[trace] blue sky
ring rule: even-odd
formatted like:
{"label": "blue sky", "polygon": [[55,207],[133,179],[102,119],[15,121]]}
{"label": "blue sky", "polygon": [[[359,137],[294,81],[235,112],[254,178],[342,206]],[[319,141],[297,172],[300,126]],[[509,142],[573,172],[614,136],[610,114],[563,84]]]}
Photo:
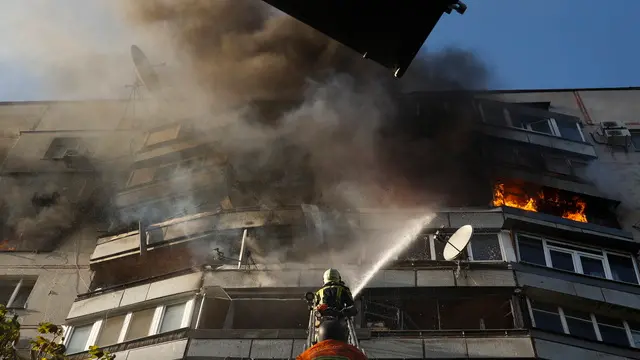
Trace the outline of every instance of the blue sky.
{"label": "blue sky", "polygon": [[[640,48],[638,40],[640,25],[636,15],[640,13],[640,0],[465,0],[469,8],[464,15],[456,14],[444,15],[422,49],[437,49],[450,46],[471,49],[481,57],[492,71],[494,89],[513,89],[640,86]],[[52,55],[59,61],[64,61],[64,55],[82,51],[111,52],[122,47],[122,54],[127,55],[129,44],[135,42],[118,23],[119,19],[107,15],[99,1],[89,2],[82,0],[56,0],[54,5],[46,0],[3,0],[0,6],[0,68],[0,101],[46,99],[55,99],[56,95],[41,86],[45,78],[55,72],[56,67],[46,63]]]}
{"label": "blue sky", "polygon": [[637,17],[640,12],[640,0],[465,0],[469,10],[462,16],[455,13],[444,15],[424,47],[437,48],[448,46],[458,46],[472,49],[483,58],[496,76],[495,87],[507,89],[610,87],[640,86],[640,22]]}

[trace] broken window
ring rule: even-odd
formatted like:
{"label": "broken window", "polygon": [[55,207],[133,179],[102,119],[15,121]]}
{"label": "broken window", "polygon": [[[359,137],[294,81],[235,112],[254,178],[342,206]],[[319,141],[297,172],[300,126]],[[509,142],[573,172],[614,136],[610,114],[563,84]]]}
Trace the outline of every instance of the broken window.
{"label": "broken window", "polygon": [[308,325],[308,312],[307,303],[300,299],[233,299],[233,329],[306,329]]}
{"label": "broken window", "polygon": [[469,249],[470,255],[470,259],[476,261],[502,261],[503,257],[499,239],[497,234],[474,234],[471,239]]}
{"label": "broken window", "polygon": [[27,301],[34,287],[36,280],[27,278],[19,279],[4,279],[0,278],[0,303],[5,305],[8,308],[25,308],[27,305]]}
{"label": "broken window", "polygon": [[86,153],[87,149],[82,140],[82,139],[75,137],[60,137],[52,140],[50,145],[44,156],[45,159],[56,160],[62,159],[67,155],[82,155]]}

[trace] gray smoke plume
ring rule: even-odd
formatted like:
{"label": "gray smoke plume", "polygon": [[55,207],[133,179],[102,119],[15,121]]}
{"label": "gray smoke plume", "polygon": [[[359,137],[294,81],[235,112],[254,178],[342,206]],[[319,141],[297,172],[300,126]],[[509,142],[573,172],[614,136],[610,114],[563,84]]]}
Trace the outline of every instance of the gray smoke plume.
{"label": "gray smoke plume", "polygon": [[[474,116],[470,89],[479,90],[486,88],[489,75],[483,64],[471,53],[457,49],[427,54],[417,59],[401,81],[393,79],[391,73],[311,28],[257,0],[137,0],[123,2],[123,9],[133,24],[144,27],[164,23],[171,32],[175,50],[182,61],[172,69],[185,75],[172,78],[196,79],[196,83],[182,89],[185,102],[196,100],[199,105],[185,107],[183,118],[197,118],[198,135],[216,151],[226,154],[225,176],[229,179],[228,191],[234,207],[255,206],[271,207],[309,203],[336,208],[371,207],[413,207],[428,204],[478,205],[478,193],[485,193],[473,128]],[[220,202],[217,193],[210,203]],[[424,92],[407,96],[406,91]],[[208,111],[194,114],[193,108]]]}

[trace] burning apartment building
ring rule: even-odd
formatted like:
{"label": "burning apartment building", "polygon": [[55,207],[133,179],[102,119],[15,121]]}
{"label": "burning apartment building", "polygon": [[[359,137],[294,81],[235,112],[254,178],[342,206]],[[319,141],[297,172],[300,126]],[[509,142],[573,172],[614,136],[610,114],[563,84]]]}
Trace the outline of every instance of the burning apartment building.
{"label": "burning apartment building", "polygon": [[[367,268],[390,248],[407,220],[425,213],[416,206],[389,208],[339,206],[323,198],[317,186],[300,186],[303,176],[283,177],[281,188],[290,190],[279,197],[268,186],[252,185],[252,174],[244,174],[231,155],[202,140],[188,122],[172,122],[138,132],[113,129],[71,129],[63,120],[82,110],[83,103],[3,104],[3,111],[39,114],[15,124],[22,129],[5,158],[1,180],[20,184],[13,192],[22,196],[3,200],[16,215],[48,230],[32,238],[7,215],[2,252],[4,302],[21,315],[26,330],[45,320],[67,323],[66,349],[77,359],[94,343],[127,358],[292,358],[304,350],[308,313],[302,294],[319,286],[321,273],[328,266],[337,266],[354,288]],[[475,114],[471,140],[477,145],[474,161],[482,161],[481,174],[466,173],[475,182],[473,196],[450,197],[440,208],[427,210],[437,214],[411,246],[377,273],[356,297],[360,311],[355,323],[360,343],[370,358],[535,358],[584,357],[639,358],[637,338],[640,306],[637,302],[638,281],[635,183],[634,170],[627,167],[635,156],[633,110],[636,89],[489,92],[475,93],[467,111]],[[64,201],[85,210],[105,196],[95,188],[106,186],[105,178],[113,181],[111,204],[98,206],[104,211],[57,215],[74,225],[49,227],[38,215]],[[460,262],[448,262],[443,259],[443,244],[433,239],[436,231],[449,232],[470,223],[476,231]],[[405,114],[425,113],[433,93],[406,95]],[[51,159],[52,152],[76,156],[78,151],[88,157],[77,170],[62,160]],[[137,146],[116,152],[109,139],[127,134]],[[130,169],[116,176],[103,176],[108,168]],[[619,118],[612,129],[608,108]],[[78,146],[80,140],[95,147],[91,151]],[[445,165],[428,169],[446,173]],[[100,105],[117,109],[120,102]],[[60,141],[72,144],[61,151]]]}
{"label": "burning apartment building", "polygon": [[[636,102],[640,89],[581,89],[525,91],[465,91],[484,86],[487,75],[469,54],[453,51],[417,61],[404,77],[419,82],[426,91],[407,91],[323,36],[285,18],[262,18],[244,1],[208,2],[193,13],[188,6],[156,7],[140,2],[135,18],[140,23],[163,21],[172,23],[200,83],[197,104],[188,96],[169,97],[138,47],[131,51],[148,98],[129,101],[4,103],[0,108],[0,123],[7,124],[2,171],[2,195],[1,300],[21,316],[23,328],[32,331],[40,320],[64,323],[66,352],[74,359],[86,358],[89,346],[96,345],[115,353],[117,359],[209,359],[226,358],[291,359],[305,350],[310,314],[302,295],[321,286],[323,270],[337,267],[356,294],[355,333],[368,358],[384,359],[497,359],[640,358],[640,279],[638,269],[640,199],[635,192],[638,184]],[[445,260],[441,238],[468,223],[475,229],[470,242],[456,261]],[[148,114],[122,117],[131,101],[154,108]],[[385,262],[385,256],[409,235],[411,243]],[[414,235],[412,219],[429,218]],[[216,37],[217,26],[235,30]],[[205,21],[187,21],[203,15]]]}

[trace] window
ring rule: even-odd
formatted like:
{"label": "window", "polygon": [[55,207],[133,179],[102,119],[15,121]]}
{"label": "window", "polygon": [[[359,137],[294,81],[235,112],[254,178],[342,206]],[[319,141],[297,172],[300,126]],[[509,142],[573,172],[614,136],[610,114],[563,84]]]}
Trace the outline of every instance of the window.
{"label": "window", "polygon": [[56,160],[62,159],[65,155],[73,153],[78,154],[78,153],[83,154],[87,152],[87,149],[82,139],[74,137],[61,137],[53,139],[53,140],[44,156],[45,159],[49,159]]}
{"label": "window", "polygon": [[596,315],[596,319],[599,331],[603,342],[604,342],[621,346],[629,346],[629,341],[624,323],[622,320],[610,318],[605,316]]}
{"label": "window", "polygon": [[534,327],[544,330],[554,332],[563,333],[564,329],[560,312],[557,306],[547,304],[539,302],[535,302],[531,301],[530,304],[533,319],[534,323]]}
{"label": "window", "polygon": [[174,163],[164,164],[157,167],[135,169],[131,174],[127,186],[130,187],[146,184],[155,181],[161,181],[180,176],[192,171],[196,171],[209,168],[206,157],[202,156],[186,158]]}
{"label": "window", "polygon": [[8,308],[25,308],[27,305],[27,301],[35,285],[35,279],[0,279],[0,303],[4,304]]}
{"label": "window", "polygon": [[581,142],[585,142],[584,136],[580,127],[579,122],[570,118],[564,118],[559,115],[555,119],[555,123],[559,132],[559,134],[562,138],[574,141]]}
{"label": "window", "polygon": [[66,353],[69,354],[81,352],[89,349],[88,341],[94,324],[84,325],[85,326],[74,327],[71,331],[71,335],[66,345]]}
{"label": "window", "polygon": [[594,324],[590,313],[580,311],[567,309],[563,309],[566,323],[567,324],[568,332],[572,335],[580,337],[591,340],[598,340],[595,330]]}
{"label": "window", "polygon": [[636,322],[613,318],[599,314],[595,314],[536,301],[527,298],[533,327],[547,331],[567,334],[593,341],[600,341],[609,344],[620,346],[640,348],[640,325]]}
{"label": "window", "polygon": [[164,128],[149,132],[149,133],[145,142],[145,146],[151,146],[159,144],[165,142],[177,139],[180,131],[180,125],[175,125],[170,127]]}
{"label": "window", "polygon": [[101,347],[172,331],[189,326],[194,306],[194,300],[191,300],[134,311],[125,314],[121,314],[98,320],[93,323],[70,327],[70,336],[66,337],[67,354],[85,351],[93,344]]}
{"label": "window", "polygon": [[[469,245],[463,252],[459,259],[475,261],[504,261],[503,251],[498,233],[479,233],[473,235]],[[443,253],[445,244],[435,240],[433,235],[424,235],[424,241],[418,240],[398,258],[399,260],[426,261],[433,260],[444,261]]]}
{"label": "window", "polygon": [[477,261],[502,261],[503,258],[500,243],[497,234],[477,234],[472,237],[469,248],[470,250],[470,259]]}
{"label": "window", "polygon": [[467,295],[455,296],[452,292],[450,297],[442,297],[436,298],[426,293],[418,293],[411,291],[404,293],[396,293],[393,297],[383,292],[367,291],[362,295],[363,307],[363,320],[367,327],[373,330],[464,330],[481,329],[514,329],[514,323],[510,295],[495,293],[484,293],[471,296]]}
{"label": "window", "polygon": [[506,126],[508,125],[505,114],[506,112],[505,108],[502,104],[495,102],[482,102],[479,107],[484,122],[489,124],[501,126]]}
{"label": "window", "polygon": [[636,131],[630,131],[631,135],[631,142],[636,150],[640,150],[640,131]]}
{"label": "window", "polygon": [[287,299],[233,299],[232,301],[234,308],[233,325],[233,329],[306,329],[308,325],[308,309],[306,303],[297,299],[293,300]]}
{"label": "window", "polygon": [[607,250],[590,248],[562,243],[533,235],[517,234],[517,242],[520,261],[533,264],[550,267],[561,270],[574,272],[590,276],[629,283],[638,284],[638,278],[635,260],[631,255],[618,254]]}

